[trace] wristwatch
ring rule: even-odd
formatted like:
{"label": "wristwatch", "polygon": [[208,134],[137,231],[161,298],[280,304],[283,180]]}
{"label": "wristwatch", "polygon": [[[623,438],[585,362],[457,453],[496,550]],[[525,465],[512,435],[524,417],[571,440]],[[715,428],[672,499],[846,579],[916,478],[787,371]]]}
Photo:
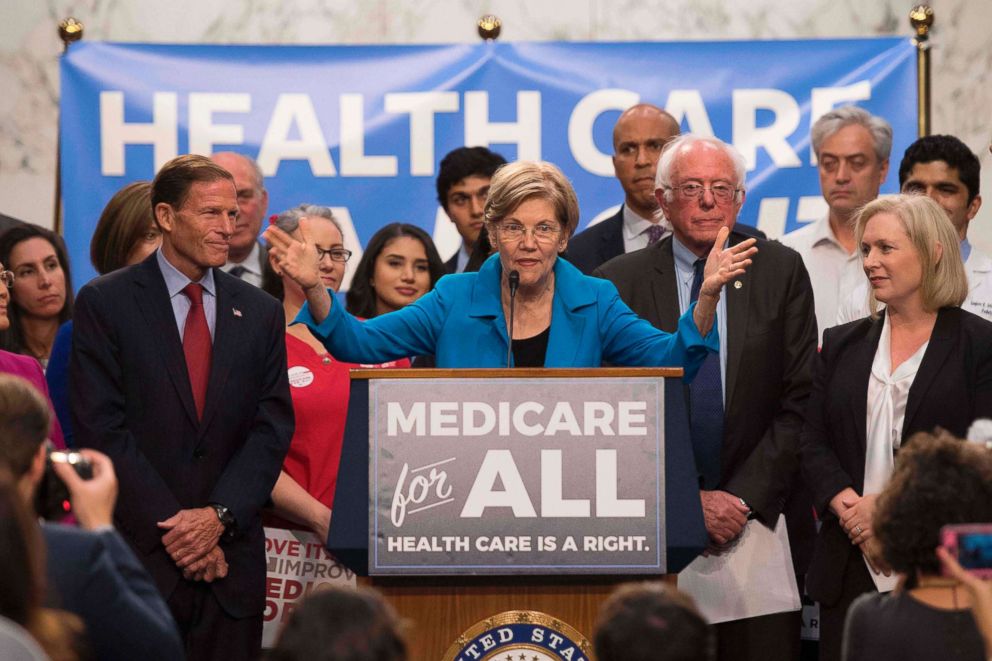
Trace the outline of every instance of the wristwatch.
{"label": "wristwatch", "polygon": [[215,511],[220,521],[224,528],[224,534],[225,538],[229,538],[233,535],[235,528],[235,518],[229,509],[221,504],[211,503],[209,506]]}

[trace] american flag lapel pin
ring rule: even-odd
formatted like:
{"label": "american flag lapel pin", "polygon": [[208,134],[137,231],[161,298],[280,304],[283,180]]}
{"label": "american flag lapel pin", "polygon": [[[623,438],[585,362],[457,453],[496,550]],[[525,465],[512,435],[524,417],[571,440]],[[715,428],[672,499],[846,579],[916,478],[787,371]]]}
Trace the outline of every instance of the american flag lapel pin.
{"label": "american flag lapel pin", "polygon": [[241,311],[240,310],[236,308],[232,308],[232,312],[234,316],[240,318],[243,316]]}

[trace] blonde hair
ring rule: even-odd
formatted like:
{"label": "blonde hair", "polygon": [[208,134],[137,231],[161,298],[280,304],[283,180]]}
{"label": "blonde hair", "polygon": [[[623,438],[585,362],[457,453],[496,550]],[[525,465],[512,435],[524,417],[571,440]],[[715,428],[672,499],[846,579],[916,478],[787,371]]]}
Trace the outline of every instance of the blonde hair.
{"label": "blonde hair", "polygon": [[[887,213],[896,216],[917,252],[922,272],[921,292],[924,308],[931,313],[942,307],[958,307],[965,299],[968,292],[968,283],[960,252],[960,240],[948,216],[936,202],[924,195],[897,195],[877,199],[864,206],[858,213],[855,227],[856,245],[860,246],[868,221],[878,214]],[[878,318],[878,301],[869,287],[869,308],[873,318]],[[937,245],[941,246],[942,252],[938,252]]]}
{"label": "blonde hair", "polygon": [[579,207],[573,187],[560,169],[550,163],[542,161],[520,161],[501,166],[492,178],[484,213],[486,223],[492,226],[496,225],[528,199],[537,198],[545,199],[551,203],[554,208],[556,218],[563,228],[563,238],[570,238],[578,225],[579,217]]}

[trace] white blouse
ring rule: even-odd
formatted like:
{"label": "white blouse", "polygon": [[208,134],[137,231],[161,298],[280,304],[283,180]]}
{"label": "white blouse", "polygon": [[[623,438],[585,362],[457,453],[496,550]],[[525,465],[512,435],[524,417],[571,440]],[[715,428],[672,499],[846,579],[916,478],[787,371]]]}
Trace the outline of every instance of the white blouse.
{"label": "white blouse", "polygon": [[887,483],[894,467],[894,453],[900,446],[909,391],[925,354],[929,341],[924,343],[916,352],[893,371],[891,367],[891,331],[889,319],[886,314],[879,342],[872,366],[867,395],[866,451],[863,494],[876,494],[881,492]]}

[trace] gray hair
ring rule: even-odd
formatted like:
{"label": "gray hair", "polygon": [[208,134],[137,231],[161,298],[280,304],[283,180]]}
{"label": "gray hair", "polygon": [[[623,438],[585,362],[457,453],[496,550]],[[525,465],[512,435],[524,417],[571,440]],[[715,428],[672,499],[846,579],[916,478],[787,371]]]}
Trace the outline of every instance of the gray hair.
{"label": "gray hair", "polygon": [[680,152],[687,150],[697,143],[703,143],[719,149],[724,152],[734,165],[737,188],[744,189],[746,181],[746,162],[742,154],[733,146],[715,137],[688,133],[676,137],[666,145],[659,160],[656,173],[655,190],[662,189],[666,198],[670,202],[672,198],[672,174],[675,168],[676,159]]}
{"label": "gray hair", "polygon": [[852,105],[848,105],[833,109],[819,118],[813,125],[811,131],[811,140],[814,152],[819,157],[822,144],[825,139],[845,127],[851,125],[859,125],[868,130],[872,137],[876,156],[880,162],[888,160],[890,156],[893,139],[893,133],[891,125],[883,118],[872,114],[862,108]]}
{"label": "gray hair", "polygon": [[304,218],[315,217],[326,219],[332,223],[343,236],[343,230],[329,207],[304,203],[282,212],[270,220],[270,224],[275,226],[288,234],[295,232],[299,226],[299,222]]}

